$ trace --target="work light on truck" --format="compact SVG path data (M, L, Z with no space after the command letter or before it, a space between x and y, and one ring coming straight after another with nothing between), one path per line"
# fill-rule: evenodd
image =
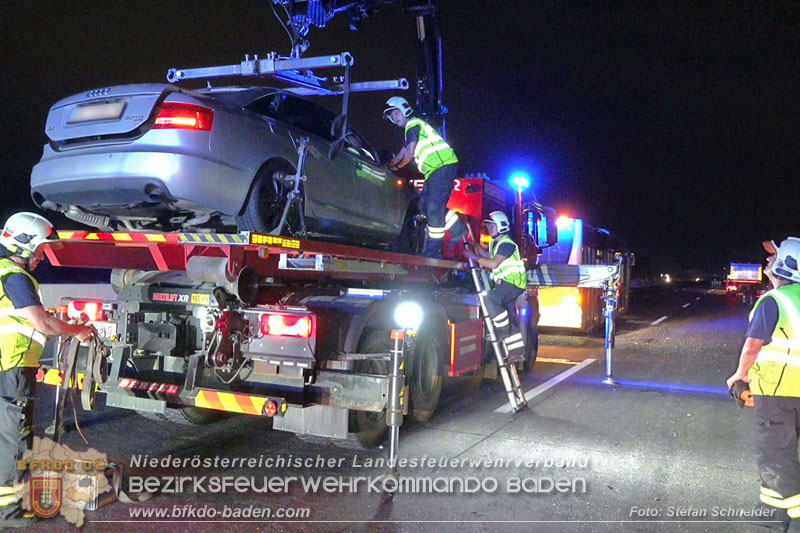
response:
M416 331L422 323L424 316L422 308L416 302L410 301L404 301L395 308L394 317L395 322L403 329L411 331Z
M261 331L264 335L273 336L286 337L309 338L313 332L313 322L311 316L298 316L275 313L266 313L261 316Z

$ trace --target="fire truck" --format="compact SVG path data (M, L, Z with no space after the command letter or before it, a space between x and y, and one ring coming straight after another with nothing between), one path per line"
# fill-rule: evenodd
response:
M542 250L539 259L539 264L560 265L604 265L613 264L619 259L621 272L617 298L617 314L622 315L627 311L630 291L630 273L635 257L620 240L613 236L609 230L592 226L581 219L560 215L556 220L557 235L556 244ZM563 287L544 287L539 290L540 319L539 326L543 328L555 328L559 331L575 331L590 333L598 331L604 324L604 311L602 299L602 290L598 288L583 288Z

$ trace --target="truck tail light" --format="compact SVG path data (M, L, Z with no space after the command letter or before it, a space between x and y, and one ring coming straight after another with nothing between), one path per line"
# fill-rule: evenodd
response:
M212 130L212 125L214 113L212 109L192 104L173 102L165 102L161 107L155 121L153 129L182 129L208 131Z
M102 302L93 300L73 300L68 303L66 311L67 320L76 320L85 315L85 321L101 321L105 320L105 313L102 307Z
M313 322L311 317L307 315L303 316L296 316L284 314L270 313L266 313L261 316L261 331L264 335L273 336L308 338L313 334Z

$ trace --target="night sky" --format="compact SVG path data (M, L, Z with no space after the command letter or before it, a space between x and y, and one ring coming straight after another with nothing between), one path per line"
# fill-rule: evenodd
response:
M486 172L495 179L504 179L516 168L530 171L539 201L618 234L639 257L640 274L691 268L720 272L729 261L763 262L760 240L800 234L798 175L800 108L800 2L725 1L696 3L651 1L440 1L444 53L445 101L448 108L448 137L467 172ZM165 81L166 69L234 64L246 54L289 53L289 41L265 0L241 2L183 1L108 1L4 2L0 10L0 117L4 150L0 154L0 179L6 194L0 205L2 219L20 208L32 209L28 192L29 176L45 141L44 124L49 106L61 98L95 88L121 84ZM414 83L414 18L402 13L399 2L364 21L361 31L351 32L342 14L323 29L312 28L309 56L348 51L355 56L354 81L406 77ZM380 117L388 93L361 94L351 98L351 122L378 148L398 149L403 134ZM413 102L413 91L403 95Z

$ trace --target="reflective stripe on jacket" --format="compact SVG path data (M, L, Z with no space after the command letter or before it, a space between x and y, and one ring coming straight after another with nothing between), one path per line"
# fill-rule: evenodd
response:
M800 397L800 284L793 283L772 290L763 295L756 303L750 316L751 320L756 309L768 298L774 299L778 308L778 321L773 332L770 343L762 346L754 364L749 371L750 387L753 394L767 396Z
M507 243L514 246L514 253L501 262L491 273L491 277L495 280L501 280L522 289L526 288L526 272L524 263L521 259L518 247L514 241L506 234L502 234L501 236L494 238L490 245L490 255L492 259L496 256L498 250L502 243Z
M31 280L36 291L38 292L38 283L29 273L12 261L6 258L0 258L0 371L5 371L19 366L24 367L35 367L39 365L39 359L43 351L46 339L44 334L34 329L30 323L13 305L5 292L5 279L11 274L23 274Z
M405 126L405 134L412 128L419 126L420 129L419 136L415 149L414 154L415 161L418 169L424 176L426 180L436 170L446 165L458 163L458 160L454 151L440 135L436 131L436 130L424 121L418 118L411 118Z

